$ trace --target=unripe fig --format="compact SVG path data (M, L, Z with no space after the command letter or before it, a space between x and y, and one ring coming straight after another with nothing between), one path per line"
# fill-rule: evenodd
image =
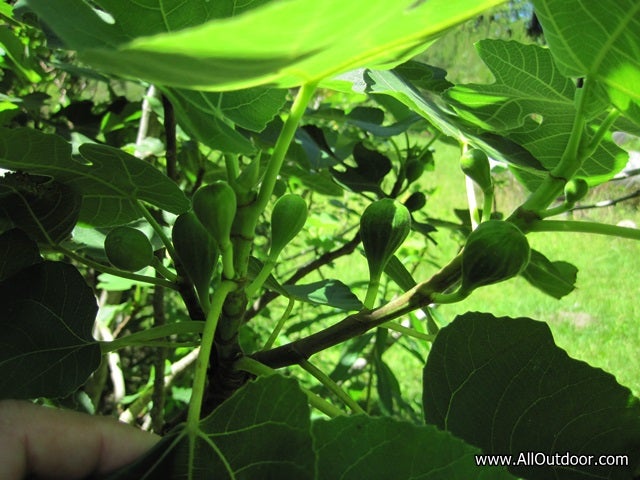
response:
M214 240L197 218L192 210L177 217L172 230L172 238L174 247L184 270L193 283L202 302L207 302L210 282L219 258L219 250Z
M307 205L305 201L301 196L294 194L285 194L277 200L273 208L271 218L271 230L272 236L271 243L270 258L275 260L284 247L292 240L303 227L306 221L308 213Z
M137 271L151 264L153 260L153 248L149 240L144 233L134 228L125 226L121 226L113 229L107 234L104 242L104 246L107 257L112 265L122 270L131 271Z
M408 182L411 183L418 179L421 176L425 169L425 164L423 160L414 158L407 161L405 168L405 176Z
M411 217L408 209L403 205L391 199L383 199L372 203L363 212L360 222L360 233L368 263L371 277L379 279L387 263L409 234L411 225Z
M492 182L488 157L482 150L476 149L469 149L461 157L460 162L462 171L477 184L478 184L483 191L486 191L492 187Z
M405 200L404 204L410 212L414 212L422 208L426 203L426 197L424 193L420 192L414 192L410 197Z
M237 207L237 202L235 193L231 187L225 182L221 181L216 181L197 190L192 199L193 209L198 219L217 243L221 250L225 250L225 248L230 242L230 234Z
M510 222L499 220L490 220L480 224L468 237L462 255L462 277L461 292L468 293L478 287L504 281L521 273L526 267L530 258L530 248L526 237L519 228Z
M569 205L573 205L584 197L587 193L589 188L588 184L585 179L579 178L574 178L567 182L564 188L565 202Z

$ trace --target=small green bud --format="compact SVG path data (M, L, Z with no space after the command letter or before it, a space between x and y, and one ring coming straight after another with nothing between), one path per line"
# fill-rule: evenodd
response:
M530 258L530 248L526 237L519 228L510 222L499 220L490 220L480 224L468 237L462 255L462 277L461 292L470 292L478 287L504 281L521 273L526 267Z
M225 250L225 248L230 242L231 228L234 220L237 207L237 202L235 193L231 187L225 182L221 181L216 181L197 190L192 199L193 209L198 219L217 243L221 250Z
M273 208L271 218L271 231L272 235L271 244L270 257L276 258L282 250L297 234L303 227L306 221L308 213L306 201L300 196L295 194L285 194L277 200Z
M462 155L460 160L461 168L465 175L472 179L484 192L492 187L492 183L489 160L486 154L482 151L478 149L470 149Z
M117 268L128 271L137 271L151 264L153 260L153 248L147 236L139 230L131 227L123 226L114 228L105 236L104 247L109 262Z
M369 267L371 278L379 279L386 265L395 252L402 244L410 232L411 224L411 217L408 209L403 205L391 199L383 199L374 202L367 207L363 213L360 222L360 233Z
M564 188L565 202L569 205L573 205L580 200L585 197L589 190L589 186L587 182L582 178L573 178L566 183Z

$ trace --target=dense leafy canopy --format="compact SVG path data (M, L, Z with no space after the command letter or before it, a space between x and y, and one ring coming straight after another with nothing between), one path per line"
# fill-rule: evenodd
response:
M162 441L144 458L104 478L267 478L530 479L631 478L640 471L640 402L610 374L570 357L556 345L547 324L527 318L497 318L489 313L466 313L447 324L433 304L452 296L483 248L457 251L474 229L493 220L523 236L536 231L583 231L640 239L637 228L547 218L572 211L576 200L561 198L569 180L592 186L608 181L622 170L629 156L614 140L614 132L640 133L640 6L633 0L533 0L547 46L484 38L475 46L493 81L463 84L447 79L447 71L419 60L440 36L500 4L501 0L207 1L28 0L0 6L0 65L7 94L0 95L0 168L11 171L0 178L0 397L36 399L95 408L107 401L133 418L146 415L156 432L163 430L163 415L176 415ZM494 181L485 179L478 193L468 177L469 211L455 211L457 221L434 218L423 178L432 170L437 140L480 150L508 167L530 194L513 212L496 212ZM493 264L474 272L474 287L521 274L533 288L559 300L576 289L577 267L533 249L524 256L492 255L509 274L500 279ZM625 456L626 465L554 465L478 466L479 454L517 455L527 453ZM126 229L145 241L147 268L134 272L107 256L109 234ZM405 398L406 371L392 366L389 352L400 350L423 365L422 405ZM447 261L431 255L435 230L450 230L457 244ZM174 371L199 345L194 369L182 381ZM357 270L368 263L372 274L364 303ZM504 7L490 21L511 20L514 10ZM431 278L419 278L428 262L439 264ZM275 207L277 198L292 200L290 209ZM276 373L283 366L294 379ZM343 271L334 266L347 256ZM128 362L116 360L120 349Z

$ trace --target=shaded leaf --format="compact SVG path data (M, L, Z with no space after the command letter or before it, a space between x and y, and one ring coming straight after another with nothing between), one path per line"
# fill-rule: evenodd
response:
M569 357L566 352L555 345L549 327L544 323L525 318L497 318L489 314L475 312L459 316L449 325L440 330L432 346L424 371L424 405L426 421L450 432L490 454L515 455L525 452L541 452L549 455L570 453L574 455L628 455L629 466L523 465L510 467L513 473L531 479L579 479L586 478L629 479L640 461L640 402L610 374Z
M293 177L298 179L306 186L311 189L316 193L329 196L342 196L344 192L343 188L335 182L331 174L325 170L314 171L305 169L297 165L284 165L279 173L286 178Z
M351 311L356 311L362 309L362 304L358 298L354 295L348 286L338 280L324 280L304 285L281 285L287 295L301 301L330 306L344 310Z
M542 26L552 54L560 70L565 76L582 77L587 76L602 83L607 91L610 102L634 120L640 126L640 92L637 87L640 83L640 38L637 33L640 29L640 4L635 0L606 0L595 2L569 2L562 0L533 0L537 16Z
M562 298L574 290L578 269L573 265L567 262L561 261L552 262L542 254L535 250L531 250L531 257L528 266L522 274L525 279L534 286L544 292L558 299Z
M416 425L387 418L376 418L360 415L347 417L338 417L328 421L315 421L312 426L314 445L317 454L316 467L316 480L362 480L387 480L391 479L406 480L439 480L514 479L504 468L492 467L477 468L473 455L481 452L457 438L430 425Z
M0 301L3 311L0 317L0 328L3 332L0 338L0 397L5 398L60 397L70 394L84 383L92 372L100 365L101 349L91 334L97 310L96 302L93 293L79 272L71 265L55 262L43 262L24 269L0 284Z
M353 151L353 158L357 167L346 166L345 171L340 171L333 168L330 170L335 178L355 192L363 192L367 191L377 193L381 192L380 185L385 176L391 171L392 166L389 158L376 151L367 149L362 143L357 143Z
M80 152L87 164L71 157L71 145L58 136L45 134L26 127L15 129L0 129L0 167L43 175L48 175L69 186L83 196L79 220L95 226L110 226L124 224L141 217L136 201L141 200L167 211L177 214L182 213L190 207L190 202L176 184L151 165L118 149L102 145L92 144L85 144L80 147Z
M273 375L248 383L200 423L200 433L196 439L192 462L189 461L189 441L186 430L178 429L148 454L133 465L106 477L111 480L120 479L151 479L186 478L189 471L193 480L214 478L242 480L292 478L304 480L313 478L313 455L310 431L309 409L306 396L302 393L295 380L278 375Z
M2 222L19 228L28 234L30 238L38 242L56 244L68 237L77 222L80 211L81 198L74 189L49 177L19 173L9 173L0 178L0 218Z
M266 84L291 87L333 76L363 66L377 65L387 67L407 59L424 50L439 34L490 7L499 4L500 0L435 0L417 3L413 0L404 0L391 3L385 0L358 0L345 3L341 0L327 0L311 3L306 0L292 0L285 2L272 2L225 21L211 21L175 32L140 37L129 43L123 43L129 38L116 23L110 24L99 21L93 11L86 6L77 9L67 0L29 0L29 4L71 48L79 50L84 61L110 72L130 77L138 77L157 84L186 88L217 90L232 90ZM157 7L150 14L166 23L169 15L179 8L165 9L159 1ZM205 16L201 21L213 18Z
M5 280L23 269L42 261L37 244L29 238L27 234L21 230L17 229L12 229L0 234L0 282Z

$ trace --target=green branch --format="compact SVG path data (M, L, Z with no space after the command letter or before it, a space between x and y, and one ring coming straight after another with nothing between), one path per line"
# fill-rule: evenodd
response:
M576 232L596 234L612 236L636 240L640 240L640 229L631 228L593 222L578 221L558 220L546 220L542 221L535 221L529 224L529 232Z
M209 360L213 346L214 338L219 319L222 312L222 308L227 295L235 289L236 285L233 281L225 280L219 286L214 293L202 334L202 339L201 348L196 362L191 399L188 410L186 428L193 437L198 430L201 410L205 389Z

